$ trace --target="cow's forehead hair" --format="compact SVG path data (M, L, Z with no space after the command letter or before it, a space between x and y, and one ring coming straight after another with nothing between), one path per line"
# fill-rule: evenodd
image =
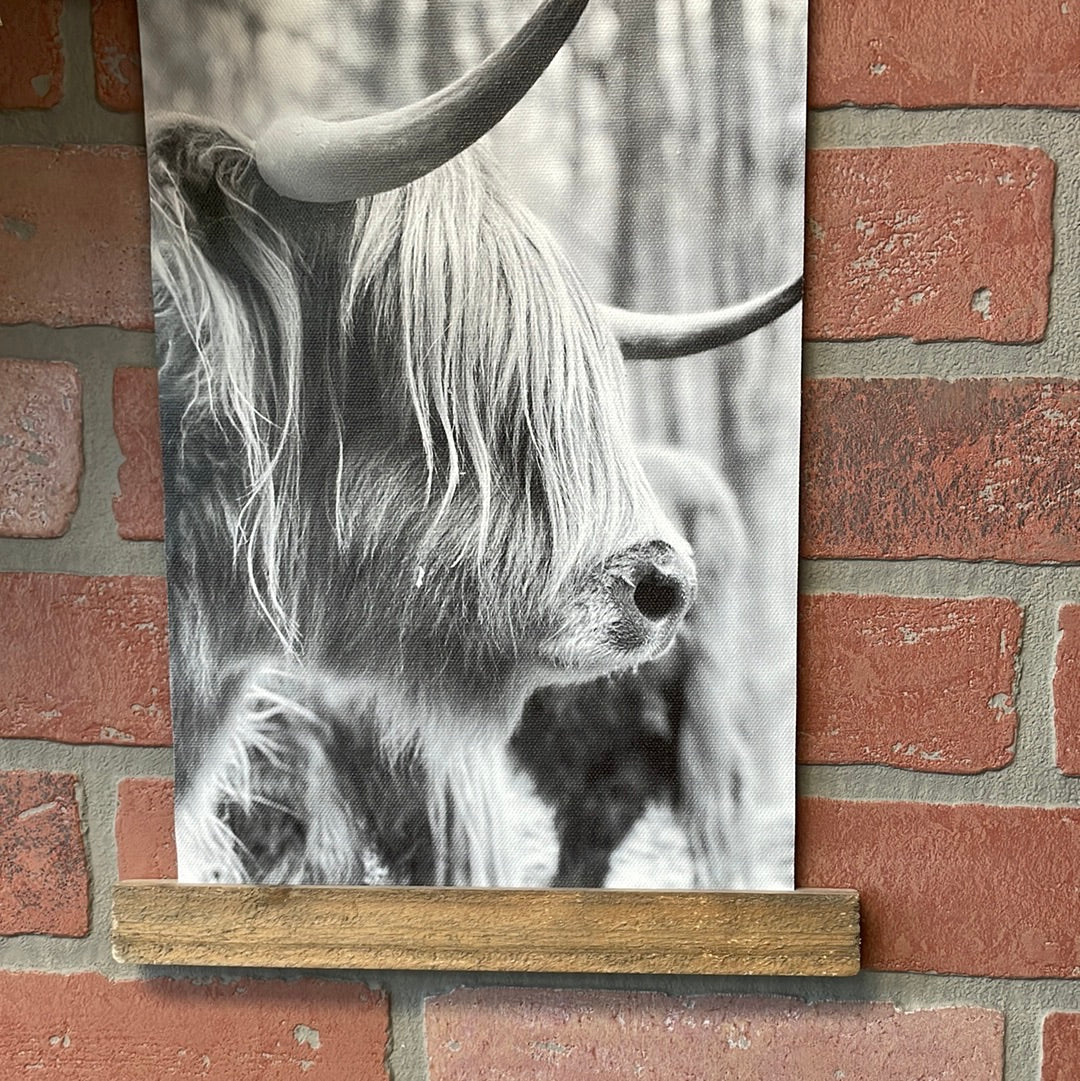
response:
M435 497L445 510L467 474L478 486L483 523L491 520L491 499L509 481L517 491L539 496L557 554L569 564L593 545L586 524L599 521L620 529L631 510L652 502L628 435L622 357L580 279L542 224L508 193L483 152L475 149L402 189L377 196L359 213L350 256L351 271L344 295L343 324L354 324L365 312L375 336L389 345L390 362L420 436Z

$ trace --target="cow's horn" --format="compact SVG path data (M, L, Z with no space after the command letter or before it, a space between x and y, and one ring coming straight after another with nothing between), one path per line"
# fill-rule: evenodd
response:
M364 119L330 122L307 117L284 118L273 123L255 142L255 162L264 181L282 196L307 202L326 203L356 199L402 186L447 162L485 134L519 101L547 67L580 18L588 0L547 0L514 36L478 66L447 87L412 105Z
M677 314L649 314L602 306L602 314L621 345L624 357L629 360L654 359L670 359L692 355L735 341L770 323L796 305L802 297L803 281L801 276L788 285L740 304L709 312Z

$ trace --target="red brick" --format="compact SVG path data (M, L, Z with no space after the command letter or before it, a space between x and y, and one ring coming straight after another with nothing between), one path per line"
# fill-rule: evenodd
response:
M99 102L107 108L123 111L138 111L143 103L136 0L93 0L91 12L96 91Z
M850 102L865 105L893 104L909 108L967 105L1080 106L1077 58L1080 54L1080 6L1060 0L997 0L991 5L982 0L932 0L930 4L880 3L850 4L840 0L815 0L810 28L809 100L813 108Z
M79 501L79 486L83 469L81 385L77 370L70 364L59 362L0 360L0 537L56 537L66 533Z
M0 771L0 935L36 933L68 937L85 937L89 928L89 881L76 794L76 778L73 774L29 771ZM0 1054L0 1076L4 1075L3 1060Z
M156 370L148 368L125 367L116 370L113 383L113 406L114 428L124 459L118 474L120 493L114 498L113 507L120 537L133 540L161 540L163 536L163 484Z
M796 881L799 886L857 888L862 901L862 966L871 969L1018 978L1041 977L1071 979L1080 978L1080 892L1080 808L801 799L797 810Z
M723 1077L727 1081L833 1081L837 1078L934 1078L938 1081L1001 1081L1003 1065L1003 1017L998 1012L975 1008L943 1009L903 1012L886 1003L805 1003L796 999L726 996L687 998L650 993L487 988L460 990L427 1001L425 1022L431 1081L477 1081L553 1077L668 1081L675 1078Z
M1074 776L1080 775L1080 605L1065 605L1059 611L1059 634L1053 687L1057 766L1064 773Z
M165 584L162 578L134 576L88 577L58 574L0 573L0 736L52 740L71 743L113 743L154 746L169 745L171 738L168 705L167 637Z
M1051 215L1055 164L1039 149L974 144L822 150L811 153L808 164L807 290L804 329L809 338L851 340L900 335L920 340L971 339L1012 342L1040 340L1046 327L1053 242Z
M143 1081L148 1078L184 1078L229 1081L246 1078L309 1078L313 1081L384 1081L388 1014L386 998L358 984L309 979L291 981L247 979L229 983L175 979L111 981L96 973L4 972L0 974L0 1077L32 1077L36 1073L63 1081Z
M1077 1066L1080 1061L1080 1013L1054 1012L1044 1018L1042 1034L1042 1064L1041 1081L1075 1081Z
M970 773L999 768L1012 761L1016 727L1013 690L1022 618L1018 606L1005 599L915 599L881 596L828 595L802 597L800 603L798 758L805 763L877 763L930 772Z
M49 108L61 101L64 79L64 56L59 28L62 0L8 0L2 10L3 25L0 31L0 109L35 108Z
M1080 459L1080 386L1079 382L999 379L944 381L928 379L829 379L808 382L804 402L802 553L809 557L906 559L932 557L966 560L999 560L1027 564L1080 560L1080 507L1074 463Z
M140 777L123 779L118 786L118 804L115 825L118 877L123 880L134 879L176 879L177 867L174 827L173 782L171 778Z
M0 147L0 220L0 324L32 322L55 326L105 324L137 329L152 329L149 262L148 198L144 155L132 147Z

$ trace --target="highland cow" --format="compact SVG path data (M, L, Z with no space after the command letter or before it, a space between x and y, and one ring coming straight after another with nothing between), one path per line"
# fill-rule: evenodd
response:
M699 585L690 545L662 507L624 422L624 356L675 356L732 340L775 318L798 300L798 283L745 306L689 319L647 317L599 308L540 223L510 197L474 142L525 93L574 26L585 0L549 0L512 41L452 87L395 114L336 124L290 118L250 142L207 122L182 117L157 120L149 151L165 476L180 877L198 881L513 885L602 884L610 851L660 788L678 796L677 720L694 646L674 646ZM651 733L662 743L628 760L649 761L595 853L582 853L572 796L590 776L590 749ZM561 859L528 841L545 828L519 799L529 777L560 838ZM553 732L577 781L544 774ZM729 540L736 544L739 522L714 481ZM602 704L611 705L607 736L596 741Z

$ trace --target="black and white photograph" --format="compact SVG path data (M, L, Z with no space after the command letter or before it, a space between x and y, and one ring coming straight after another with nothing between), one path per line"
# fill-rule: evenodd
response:
M806 0L139 0L152 218L152 257L166 503L166 555L179 879L199 883L786 890L793 888L798 487L805 132Z

